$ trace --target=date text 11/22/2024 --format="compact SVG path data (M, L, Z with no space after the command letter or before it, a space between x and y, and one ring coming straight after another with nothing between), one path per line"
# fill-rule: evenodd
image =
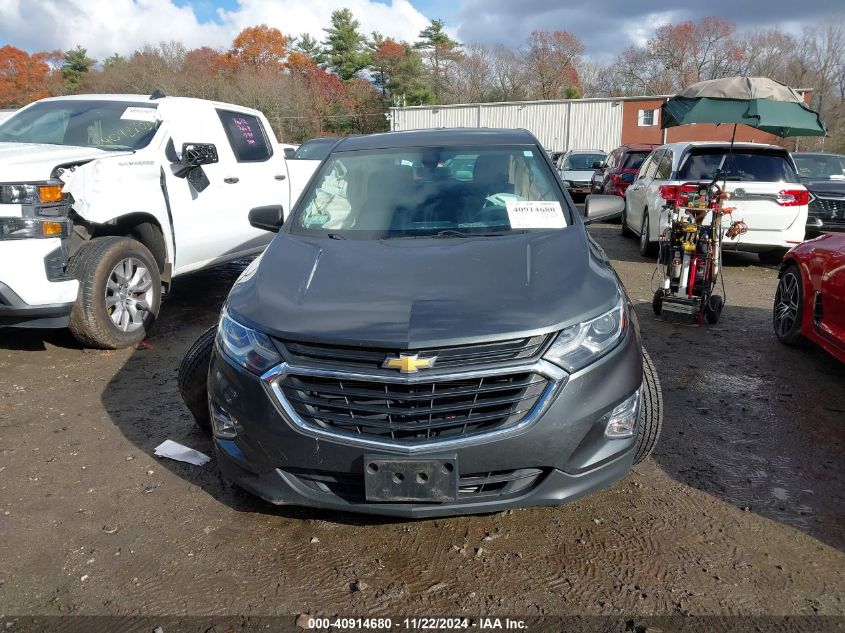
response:
M471 629L483 631L510 630L524 630L528 628L525 621L520 619L491 617L482 617L477 619L463 618L429 617L407 617L395 622L390 618L367 618L363 617L343 618L309 618L303 623L308 630L347 630L351 631L368 630L390 630L394 628L409 630L467 630Z

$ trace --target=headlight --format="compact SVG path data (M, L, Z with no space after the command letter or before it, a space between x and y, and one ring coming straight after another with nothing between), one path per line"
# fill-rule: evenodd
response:
M544 358L570 372L574 372L596 360L612 349L623 338L628 322L627 304L623 295L618 304L611 310L590 320L562 330L553 344L545 354Z
M0 217L0 240L59 237L64 238L69 236L70 226L67 221L13 217Z
M63 201L64 196L62 189L63 185L59 184L51 183L47 184L8 184L0 185L0 204L50 204Z
M267 335L242 325L229 316L227 310L223 310L218 327L217 342L219 349L233 361L258 376L281 362L282 358Z

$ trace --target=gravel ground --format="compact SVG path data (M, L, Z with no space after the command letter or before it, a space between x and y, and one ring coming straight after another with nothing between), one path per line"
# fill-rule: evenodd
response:
M718 326L696 327L654 320L650 305L653 264L640 259L634 242L619 237L619 225L605 224L589 229L613 261L637 306L641 329L663 383L666 409L663 437L654 455L616 487L560 508L520 510L494 515L407 522L270 506L221 481L213 462L201 468L155 458L152 449L167 437L211 454L211 444L194 426L176 391L176 368L187 346L211 324L242 263L177 280L152 337L138 349L113 352L81 350L66 332L0 331L0 614L206 615L387 614L596 614L845 615L845 518L843 514L844 366L813 347L788 348L775 341L769 321L777 271L746 255L733 255L725 264L728 305Z

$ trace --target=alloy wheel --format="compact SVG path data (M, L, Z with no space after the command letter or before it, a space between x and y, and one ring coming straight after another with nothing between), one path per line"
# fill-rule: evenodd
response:
M135 258L130 257L121 260L117 263L108 276L105 290L105 303L106 309L114 325L123 332L132 332L144 326L144 320L150 311L150 305L153 300L153 287L152 278L149 271L143 262Z
M799 310L799 281L794 272L787 270L783 275L778 285L776 293L774 311L774 321L777 335L782 338L787 336L791 333L798 318Z

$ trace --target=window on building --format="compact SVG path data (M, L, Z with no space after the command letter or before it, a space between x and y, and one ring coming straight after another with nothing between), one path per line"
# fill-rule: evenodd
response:
M645 127L655 126L658 125L659 117L659 109L640 109L638 115L638 126Z

